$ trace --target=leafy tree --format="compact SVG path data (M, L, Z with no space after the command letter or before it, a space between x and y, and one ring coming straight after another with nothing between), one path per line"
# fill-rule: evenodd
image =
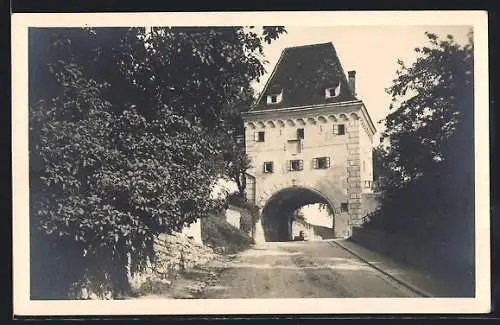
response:
M63 29L35 29L30 31L30 153L32 298L64 297L75 283L82 284L85 279L94 285L97 293L112 292L115 296L128 291L127 273L130 259L131 273L140 271L148 260L154 261L153 244L157 234L179 230L184 226L221 208L223 201L209 198L221 167L214 163L221 152L215 131L223 127L230 103L238 101L242 91L249 82L263 75L261 42L278 37L274 27L264 28L261 35L241 27L225 28L154 28L149 31L143 28Z
M395 82L387 91L392 97L391 111L385 120L386 130L383 135L385 142L374 152L375 168L384 179L381 186L384 193L381 210L373 221L373 225L405 231L416 235L424 233L434 238L460 238L469 243L473 233L473 168L474 164L473 135L473 47L471 34L467 45L459 45L450 34L444 40L431 33L425 33L430 44L414 49L421 56L409 67L400 61Z
M224 162L224 178L235 183L237 186L239 196L244 198L246 185L246 172L251 166L251 161L249 157L246 153L244 138L244 128L243 124L242 113L248 111L254 99L254 93L253 89L248 85L239 101L229 110L226 119L227 123L226 132L221 132L220 138L220 142L222 149L222 158Z
M399 187L402 183L400 174L395 170L394 170L390 164L389 154L386 148L381 146L373 148L372 158L373 156L373 170L374 186L376 190L382 189L386 189L390 188L395 189Z
M293 212L291 217L292 219L292 221L302 222L306 222L306 220L303 212L299 209Z

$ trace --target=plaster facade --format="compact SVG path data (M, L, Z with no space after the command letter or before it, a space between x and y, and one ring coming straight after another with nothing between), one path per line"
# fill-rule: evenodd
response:
M283 189L298 186L311 189L320 194L329 202L335 214L335 233L337 237L346 237L350 235L351 227L360 223L362 216L362 194L371 192L371 188L365 186L365 182L373 182L371 156L372 138L375 130L369 119L368 113L361 100L347 102L261 111L250 111L244 117L246 151L253 165L248 171L248 184L247 199L262 209L271 196ZM300 160L301 170L290 170L291 160ZM326 157L328 162L324 168L318 168L317 158ZM266 162L272 162L272 170L265 167ZM340 134L338 130L344 128L344 133ZM301 139L302 132L297 129L303 129L303 139Z

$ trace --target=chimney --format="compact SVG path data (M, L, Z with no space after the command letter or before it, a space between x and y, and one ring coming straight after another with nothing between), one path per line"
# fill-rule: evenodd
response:
M353 71L348 71L348 80L349 86L354 96L356 96L355 85L355 81L356 71L352 70Z

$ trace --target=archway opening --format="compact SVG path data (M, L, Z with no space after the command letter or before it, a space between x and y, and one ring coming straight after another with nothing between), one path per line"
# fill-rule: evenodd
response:
M295 223L301 223L305 227L303 231L306 238L310 238L313 236L317 239L334 238L334 209L332 203L318 191L312 189L301 187L291 187L279 191L269 198L264 207L261 214L261 219L265 240L269 242L297 240L297 234L298 230L301 226ZM331 220L329 227L315 225L308 222L309 216L304 214L303 208L312 206L313 205L318 205L324 208Z

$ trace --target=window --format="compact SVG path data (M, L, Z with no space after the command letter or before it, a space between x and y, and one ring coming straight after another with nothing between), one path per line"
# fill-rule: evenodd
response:
M292 171L299 171L303 170L303 161L301 160L292 160L290 161L289 170Z
M372 181L368 181L370 180L364 182L365 186L365 188L372 188Z
M276 104L281 102L282 100L283 95L282 94L282 90L278 93L274 93L274 92L268 95L267 96L267 104Z
M265 138L265 133L264 131L260 131L260 132L255 133L255 141L260 142L264 142Z
M341 212L348 212L348 203L344 202L340 204L342 205L341 206L340 208Z
M367 171L366 170L366 165L364 160L363 162L363 172Z
M304 130L303 128L299 128L298 130L297 128L297 139L304 139Z
M346 131L345 126L344 124L340 124L338 125L334 125L333 128L333 133L336 135L344 135Z
M271 161L269 162L264 162L264 173L272 173L273 171L273 162Z
M314 158L313 161L313 168L316 169L326 169L330 167L330 158L328 157L320 157L318 158Z
M340 92L340 82L336 87L330 88L326 88L325 91L325 96L326 98L330 98L339 96Z

